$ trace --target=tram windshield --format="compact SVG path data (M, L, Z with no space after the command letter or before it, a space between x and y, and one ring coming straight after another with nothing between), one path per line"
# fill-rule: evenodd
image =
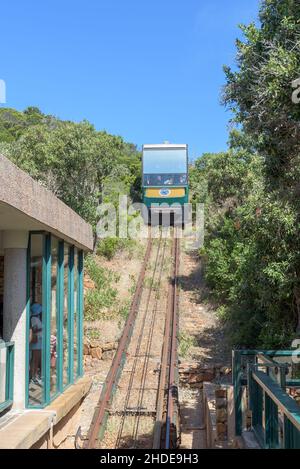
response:
M165 186L174 185L178 186L187 184L187 149L180 148L164 149L144 149L143 154L143 160L144 186Z
M186 185L187 183L187 175L185 174L163 174L159 175L155 174L145 174L144 177L144 186L179 186Z

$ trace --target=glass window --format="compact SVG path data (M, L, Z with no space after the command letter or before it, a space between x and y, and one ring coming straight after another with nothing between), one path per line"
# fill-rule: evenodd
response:
M51 244L51 260L52 258L51 267L51 303L50 334L50 395L51 399L57 392L58 378L58 362L57 358L58 344L58 326L59 322L58 313L58 258L59 243L58 238L52 237Z
M74 350L74 380L75 380L78 374L78 312L79 314L78 307L78 252L76 247L74 250Z
M187 174L187 149L150 149L143 151L143 170L144 174L152 175L153 174Z
M77 379L81 372L82 366L81 356L82 350L81 338L82 322L82 276L79 271L83 264L82 252L51 235L45 234L32 233L30 239L28 286L30 305L30 313L28 319L28 354L29 358L28 367L28 401L29 407L42 407L48 404L69 384ZM2 356L0 356L0 373L1 371ZM0 397L2 389L0 385Z
M43 380L44 372L42 368L43 360L43 331L45 323L43 308L43 251L44 237L40 234L31 234L30 249L29 282L30 308L29 317L29 362L28 373L29 371L28 387L29 405L34 406L42 405L44 400L44 384Z
M185 174L163 174L159 175L155 174L145 174L144 177L144 186L153 186L157 187L168 186L186 186L187 184L187 175Z
M64 291L63 324L63 385L66 386L69 382L69 368L68 364L69 358L69 299L68 293L69 275L69 246L66 242L64 245Z

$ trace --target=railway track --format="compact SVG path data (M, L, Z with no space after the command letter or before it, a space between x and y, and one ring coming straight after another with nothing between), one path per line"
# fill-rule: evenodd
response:
M149 239L144 259L129 313L119 345L96 407L84 447L88 449L97 448L122 448L169 449L178 447L180 435L179 427L177 338L178 328L178 294L179 242L174 227L171 241L166 235L166 231L162 229L159 239Z

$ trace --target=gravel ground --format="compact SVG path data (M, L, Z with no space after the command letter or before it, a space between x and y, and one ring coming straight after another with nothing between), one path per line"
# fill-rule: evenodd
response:
M201 261L197 253L192 251L186 252L182 249L181 260L180 291L180 333L186 337L193 339L192 343L186 357L181 357L182 363L186 360L205 366L209 366L218 365L227 367L231 367L231 350L226 340L226 335L217 317L214 307L204 302L205 292L205 284L203 278L203 271ZM206 446L206 434L204 426L204 421L202 395L202 389L180 388L180 395L181 423L181 436L182 440L181 445L181 449L204 449ZM230 380L230 375L224 379Z

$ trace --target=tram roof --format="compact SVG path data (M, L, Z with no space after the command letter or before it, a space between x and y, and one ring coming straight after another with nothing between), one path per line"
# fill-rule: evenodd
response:
M187 149L189 145L185 144L146 144L144 145L143 146L143 150L158 149Z

